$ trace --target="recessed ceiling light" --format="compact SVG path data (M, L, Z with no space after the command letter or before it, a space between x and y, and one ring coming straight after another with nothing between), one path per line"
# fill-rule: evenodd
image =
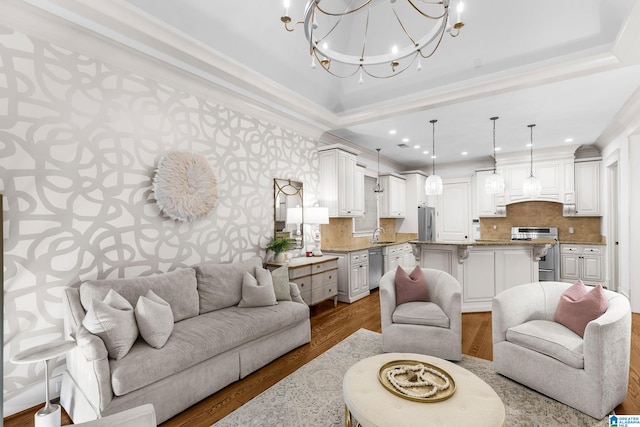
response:
M565 141L567 143L573 142L573 138L566 138Z
M466 151L464 151L461 153L463 156L468 154L468 152Z
M423 155L424 153L425 155L430 153L428 152L430 151L423 151Z
M394 135L398 132L395 130L390 130L389 133L390 135Z
M409 138L404 138L403 137L402 142L406 143L410 141Z
M415 149L419 149L420 147L420 145L415 145L414 147Z
M495 151L500 151L501 149L501 147L497 147L496 146Z
M431 158L434 159L437 157L434 155L432 155Z
M527 149L528 148L530 148L534 145L530 143L526 144Z

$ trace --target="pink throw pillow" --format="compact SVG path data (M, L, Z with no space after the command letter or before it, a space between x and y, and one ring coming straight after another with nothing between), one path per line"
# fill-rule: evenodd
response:
M398 266L396 272L395 279L396 301L396 305L414 301L430 301L426 281L423 273L420 267L417 265L409 275L402 267Z
M563 325L582 337L584 337L585 330L588 323L602 315L608 309L608 301L601 284L589 291L581 279L562 294L554 316L554 321Z

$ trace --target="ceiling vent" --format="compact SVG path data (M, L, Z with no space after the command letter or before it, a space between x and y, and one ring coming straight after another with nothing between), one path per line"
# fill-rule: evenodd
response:
M409 145L408 145L404 143L401 143L396 145L399 147L402 148L409 148Z

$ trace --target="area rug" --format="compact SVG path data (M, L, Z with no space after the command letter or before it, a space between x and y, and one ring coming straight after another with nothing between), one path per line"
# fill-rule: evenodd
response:
M213 425L217 427L282 427L305 426L314 427L344 426L344 406L342 398L342 379L348 368L360 360L374 355L382 353L381 334L361 329L299 369L221 420ZM459 365L472 372L489 384L501 398L505 406L506 414L505 426L513 427L588 426L608 426L608 418L597 420L493 372L490 361L464 355Z

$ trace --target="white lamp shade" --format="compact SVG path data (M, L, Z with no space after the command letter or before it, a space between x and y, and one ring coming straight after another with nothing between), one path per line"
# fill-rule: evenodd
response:
M304 214L304 220L306 224L329 224L329 216L327 207L306 207Z
M301 207L297 207L293 208L288 208L287 211L286 223L291 224L298 224L302 223L302 217L303 211Z
M523 193L525 197L530 198L534 198L538 197L541 193L541 181L535 176L532 175L526 179L523 184Z
M425 191L426 195L438 195L442 194L443 189L443 185L441 177L437 175L430 175L427 179L425 185Z
M487 194L500 194L504 193L505 185L504 178L499 174L495 172L488 176L485 182L485 190Z

